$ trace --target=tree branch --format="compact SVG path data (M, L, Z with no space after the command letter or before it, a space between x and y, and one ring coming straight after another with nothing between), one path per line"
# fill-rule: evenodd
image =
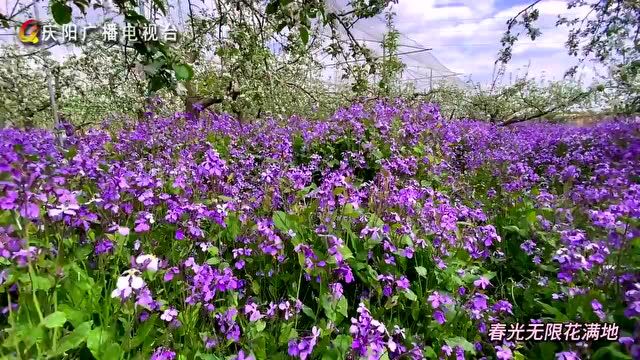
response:
M532 115L521 118L512 118L503 122L498 125L500 126L505 126L517 123L523 122L542 117L565 107L567 107L581 100L591 94L590 90L578 94L565 103L559 104L550 108Z

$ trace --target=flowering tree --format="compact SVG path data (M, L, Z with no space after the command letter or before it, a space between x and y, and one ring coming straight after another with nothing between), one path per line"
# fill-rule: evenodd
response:
M585 61L594 60L610 67L611 76L606 83L609 93L613 94L613 98L626 99L621 103L612 103L614 108L623 112L631 113L640 111L640 93L638 89L640 74L640 5L637 1L617 0L610 1L588 0L569 0L567 4L567 9L582 7L588 8L587 16L581 18L568 18L560 15L556 25L569 27L569 34L566 45L569 54L578 57L581 63ZM499 55L498 62L507 63L511 58L511 49L523 31L533 40L537 39L542 33L536 25L539 13L535 6L541 1L537 0L523 9L514 17L507 21L507 29L502 39L502 48ZM567 76L575 73L577 66L567 70Z
M30 127L36 125L50 125L53 116L51 107L52 103L47 85L48 71L52 74L55 91L55 100L60 114L79 125L95 124L109 115L125 114L134 115L142 109L145 92L145 80L138 68L131 68L124 54L123 48L115 45L107 47L91 37L85 46L85 51L79 55L74 54L59 62L52 59L48 51L35 51L12 45L2 46L0 73L0 86L5 101L0 104L0 115L5 125Z
M349 28L359 19L373 17L385 9L392 0L377 0L373 1L357 0L350 1L347 10L338 12L328 8L323 0L274 0L267 2L255 0L229 2L216 1L216 13L208 15L208 24L219 30L219 37L224 27L232 35L226 41L231 41L236 48L244 46L249 39L259 34L260 52L267 51L267 41L277 36L283 49L299 49L307 46L314 28L327 26L332 29L331 44L331 53L334 57L353 58L363 57L369 61L373 61L370 51L356 41ZM147 75L148 89L153 92L164 88L175 89L178 81L190 81L195 73L190 64L198 59L198 49L185 57L175 53L164 41L143 39L141 28L151 22L139 12L139 3L134 0L115 0L116 4L125 21L136 28L136 40L128 44L138 54L137 59L143 66L154 68ZM71 21L72 7L65 1L50 1L51 12L57 24L65 24ZM188 96L188 103L193 104L194 97L201 98L200 105L204 107L221 102L223 98L205 97L191 93ZM15 17L27 9L29 5L10 14L0 14L0 20L5 27L15 24ZM101 2L87 1L70 1L74 6L84 12L87 7L102 7ZM234 99L239 96L237 87L230 83L224 95ZM162 13L167 14L166 3L162 0L154 0L152 6ZM191 4L189 1L189 16L194 42L196 26ZM346 43L339 35L338 28L343 29L347 35ZM237 35L247 30L247 34ZM188 85L186 91L192 91ZM255 46L247 48L256 50ZM347 69L354 68L348 64Z
M597 87L586 89L578 82L566 80L545 82L539 79L529 78L525 75L515 80L512 84L502 84L497 80L491 85L485 85L469 83L469 88L462 88L441 83L436 89L424 94L414 94L413 98L419 101L431 101L440 104L442 113L450 119L455 118L464 118L484 120L503 126L540 118L552 119L564 113L574 111L586 111L599 101L598 97L601 93Z

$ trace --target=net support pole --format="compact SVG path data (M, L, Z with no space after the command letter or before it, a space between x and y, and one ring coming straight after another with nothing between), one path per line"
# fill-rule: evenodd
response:
M433 69L430 69L429 80L429 91L431 92L433 88Z

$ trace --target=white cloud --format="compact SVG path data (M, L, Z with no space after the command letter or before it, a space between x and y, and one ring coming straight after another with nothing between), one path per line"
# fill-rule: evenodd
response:
M528 5L525 3L498 10L494 1L473 1L403 0L393 7L397 15L396 26L400 32L424 46L433 48L432 53L446 66L453 70L471 75L474 80L486 83L490 80L500 46L500 40L506 28L506 21ZM576 59L568 55L564 45L567 39L568 31L565 27L555 27L559 15L574 17L584 17L589 11L585 8L576 8L567 10L565 1L547 0L537 5L540 15L538 23L543 35L534 41L529 40L524 34L513 49L513 57L507 68L507 73L516 72L526 64L531 63L529 74L533 76L544 74L547 79L553 78L560 79L569 67L577 63ZM593 77L593 71L585 69L583 73L589 77ZM401 38L402 43L416 45L406 39Z

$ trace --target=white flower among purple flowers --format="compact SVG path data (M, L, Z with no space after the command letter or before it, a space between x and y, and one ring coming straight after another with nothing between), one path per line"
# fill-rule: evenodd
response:
M144 255L140 255L135 259L136 264L141 266L143 270L148 270L146 271L154 272L158 271L159 265L159 260L155 255L147 254L142 254Z
M62 215L69 215L73 216L77 214L77 210L81 209L80 208L78 204L70 203L68 204L64 203L48 210L48 215L51 217L56 217Z
M136 269L131 269L124 272L118 279L116 285L116 289L112 290L111 297L115 298L119 297L124 300L128 298L133 292L141 289L145 286L145 282L140 276L140 271Z

